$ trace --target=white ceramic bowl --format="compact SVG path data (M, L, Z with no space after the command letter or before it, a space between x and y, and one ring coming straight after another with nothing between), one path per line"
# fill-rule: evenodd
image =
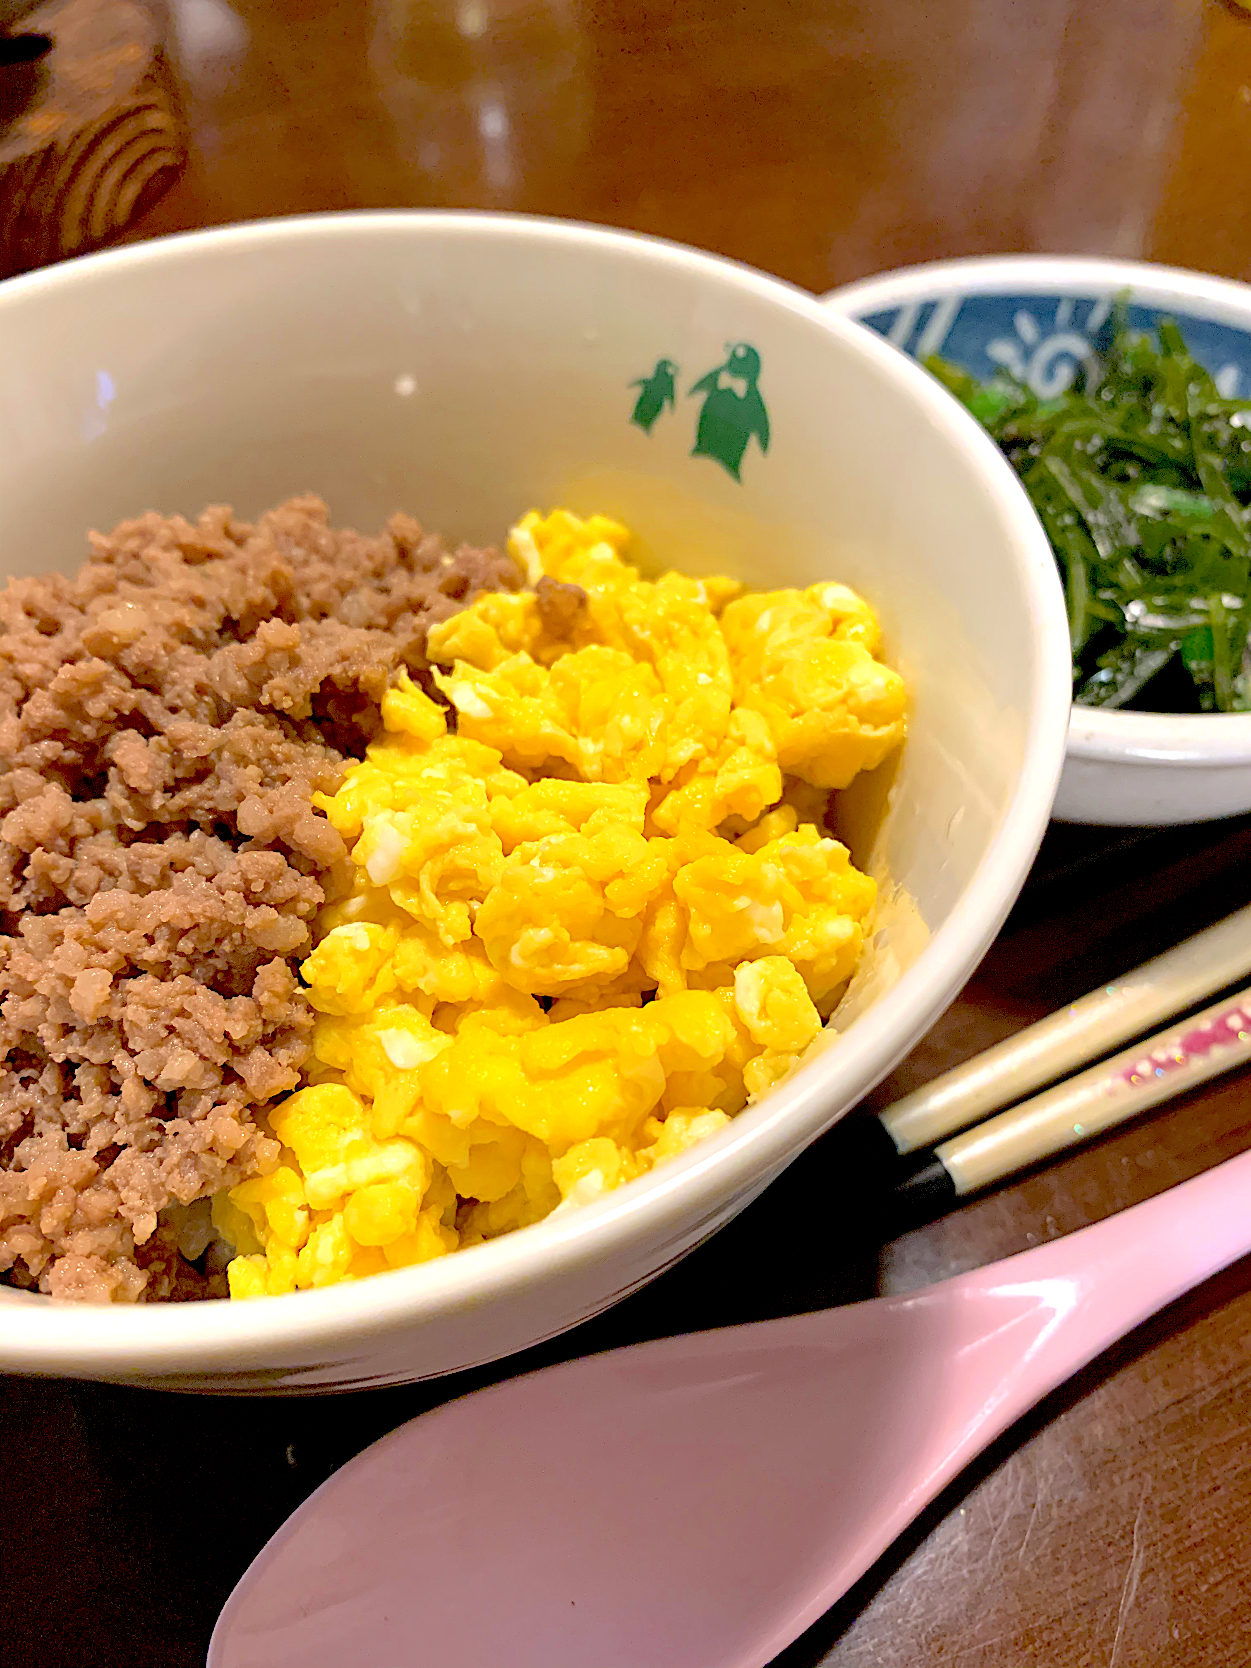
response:
M882 612L890 657L912 687L911 734L894 777L880 771L845 798L857 856L907 888L931 934L917 954L902 910L879 938L840 1020L839 1042L699 1150L588 1208L431 1264L336 1288L238 1304L82 1308L0 1291L0 1369L127 1380L194 1389L300 1390L409 1381L502 1356L575 1324L645 1282L734 1215L907 1051L959 990L1011 905L1044 830L1063 755L1069 667L1061 590L1046 541L1011 470L973 420L903 355L781 282L676 246L572 225L484 215L368 214L253 223L94 256L0 286L0 564L12 574L81 560L85 531L151 507L190 513L222 499L249 515L299 490L318 490L339 522L371 529L400 506L456 538L495 540L524 508L557 504L623 517L657 558L692 571L729 568L755 585L804 584L835 575L862 589ZM770 424L767 452L751 438L736 476L692 447L699 402L687 392L741 340L755 347ZM662 357L677 366L676 401L647 431L631 420L638 388Z
M1129 291L1131 323L1149 329L1161 315L1176 318L1195 357L1211 371L1225 395L1251 397L1251 285L1145 263L1100 258L1022 255L970 258L915 266L851 284L824 298L831 311L867 324L912 357L940 353L985 378L1006 365L1046 396L1067 388L1108 322L1114 298ZM1251 811L1251 714L1176 715L1102 710L1073 706L1066 761L1054 810L1056 819L1089 824L1148 825L1196 822Z

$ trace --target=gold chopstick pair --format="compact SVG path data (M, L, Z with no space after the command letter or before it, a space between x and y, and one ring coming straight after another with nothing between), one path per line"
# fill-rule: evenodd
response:
M903 1174L894 1190L902 1214L910 1221L936 1215L960 1199L1099 1134L1251 1059L1251 986L1232 992L1201 1012L1145 1037L1150 1027L1193 1008L1196 1003L1251 974L1251 909L1250 905L950 1071L879 1112L875 1120ZM1132 1037L1142 1039L1104 1059L1108 1052ZM1064 1075L1091 1060L1100 1062L1069 1078Z

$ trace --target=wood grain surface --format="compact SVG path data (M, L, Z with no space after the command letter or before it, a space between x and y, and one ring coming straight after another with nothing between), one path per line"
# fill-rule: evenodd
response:
M1251 278L1251 19L1215 0L510 0L168 0L168 45L191 130L191 158L182 179L134 228L137 237L272 213L369 206L460 205L564 214L663 234L747 260L816 290L901 262L1008 249L1117 253ZM263 1540L331 1469L403 1419L496 1375L637 1339L916 1287L1097 1220L1251 1145L1251 1084L1234 1076L886 1245L871 1201L848 1206L833 1138L813 1149L735 1224L651 1287L576 1333L493 1372L350 1398L260 1402L198 1400L66 1383L0 1382L0 1655L45 1667L199 1665L218 1607ZM1251 1659L1251 1267L1242 1264L1142 1330L1009 1434L826 1619L779 1660L790 1668L909 1668L932 1661L956 1668L1244 1668ZM979 972L940 1024L875 1098L895 1095L1251 899L1251 819L1170 832L1053 828L1016 911Z
M126 230L175 180L185 160L176 89L163 44L164 14L136 0L47 0L24 14L7 39L0 35L0 278L104 245Z

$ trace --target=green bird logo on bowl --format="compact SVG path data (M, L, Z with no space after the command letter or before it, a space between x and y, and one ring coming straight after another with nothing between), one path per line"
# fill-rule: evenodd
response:
M770 426L767 409L758 387L761 365L760 353L748 343L726 344L727 359L693 384L686 397L704 396L697 421L696 437L691 455L713 457L735 480L739 480L742 461L750 440L755 437L762 453L768 453ZM665 410L676 410L676 381L681 369L672 359L658 358L649 376L636 378L629 387L639 389L630 420L648 435Z
M641 388L630 420L648 434L666 406L675 409L676 387L675 379L680 367L667 358L659 358L649 377L636 379L630 386Z
M740 466L749 441L755 436L763 455L769 449L770 427L767 409L758 388L761 362L758 352L747 343L727 344L728 358L694 384L689 394L704 394L692 456L707 456L715 459L737 480L741 479Z

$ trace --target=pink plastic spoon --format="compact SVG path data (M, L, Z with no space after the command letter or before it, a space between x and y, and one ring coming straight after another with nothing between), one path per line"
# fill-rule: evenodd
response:
M659 1341L567 1363L454 1401L392 1432L326 1481L267 1544L231 1596L214 1632L207 1668L752 1668L766 1664L849 1588L952 1477L1033 1404L1147 1317L1251 1250L1251 1151L1156 1198L1070 1236L911 1295Z

